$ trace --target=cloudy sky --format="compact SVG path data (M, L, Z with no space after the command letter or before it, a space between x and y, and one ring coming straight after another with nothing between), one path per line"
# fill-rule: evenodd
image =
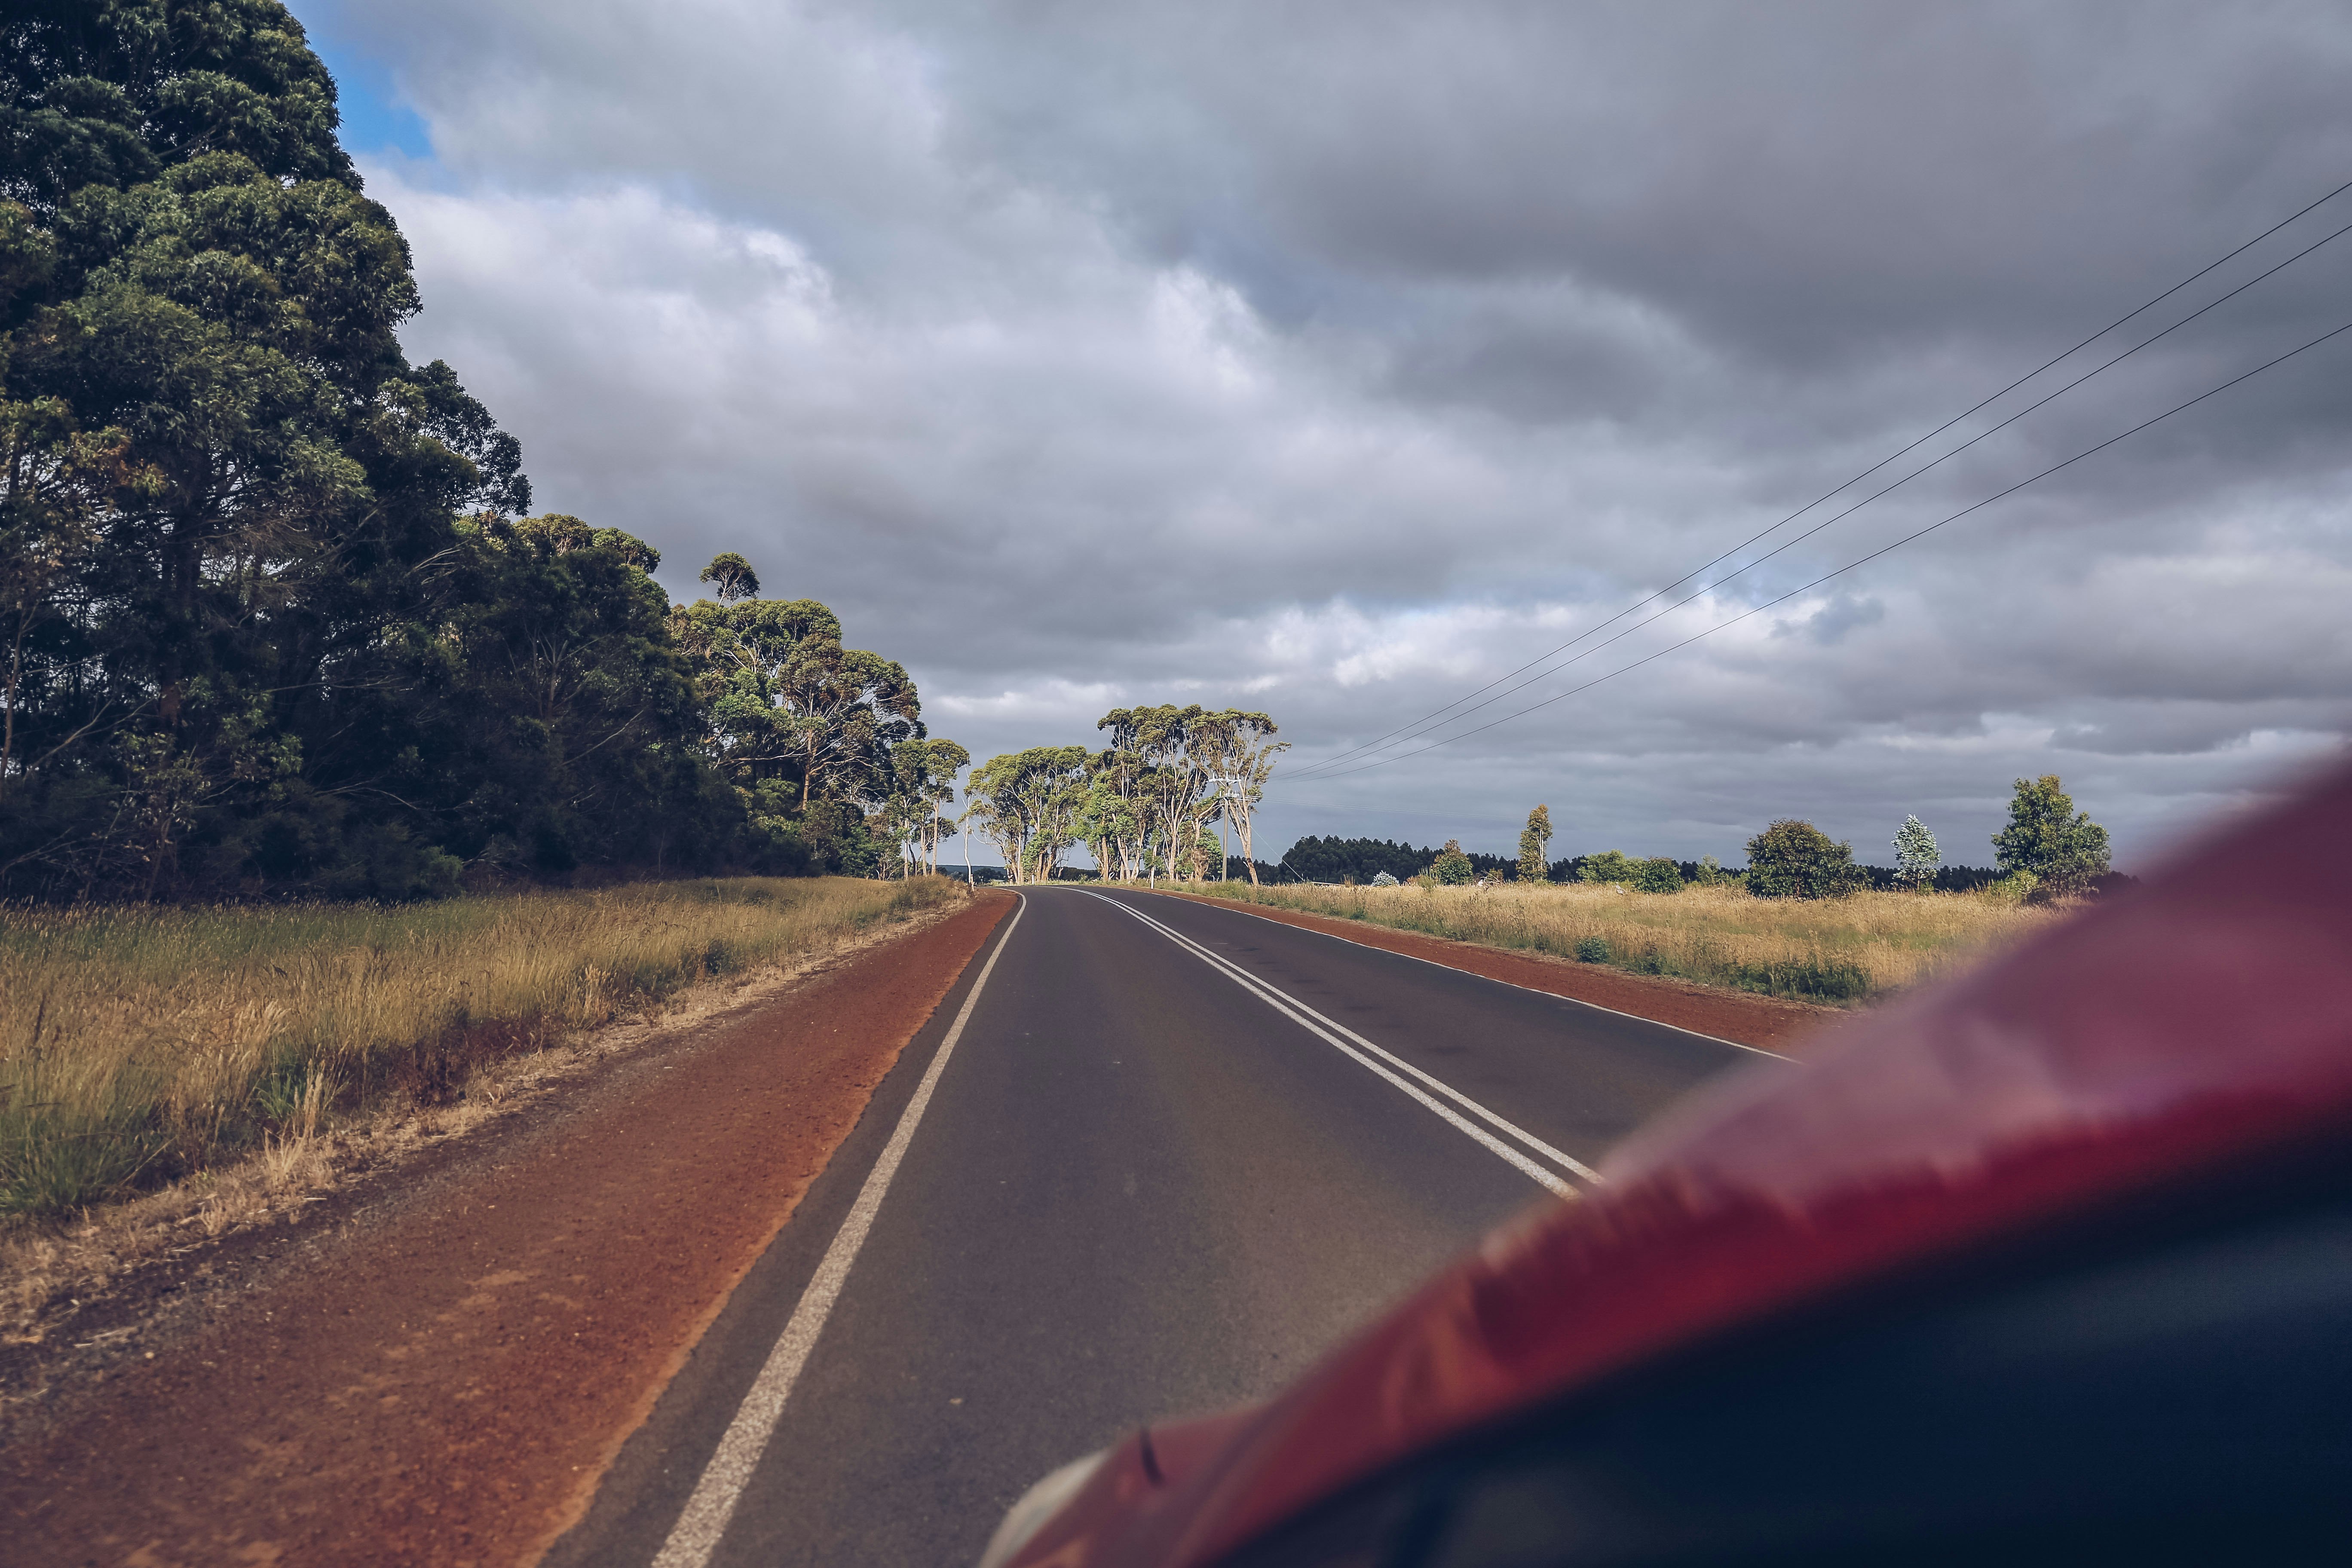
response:
M1107 708L1163 700L1266 709L1297 748L1264 809L1260 853L1315 831L1509 849L1530 805L1552 806L1555 850L1724 856L1776 816L1807 816L1874 861L1907 811L1938 831L1948 861L1985 864L2012 777L2057 772L2133 865L2339 747L2352 718L2352 333L2332 340L1835 580L1770 602L2352 321L2352 235L2319 248L1865 506L1840 512L2352 223L2347 191L1990 406L1626 619L1610 618L1780 521L2352 178L2352 16L2339 5L1160 4L834 5L755 0L295 0L345 90L346 142L412 241L427 308L405 333L413 358L446 357L524 443L540 504L646 536L679 596L715 551L741 551L773 594L818 597L919 678L930 726L976 752L1090 741ZM1420 739L1354 752L1580 637L1528 686ZM1406 753L1607 675L1611 679L1414 757ZM1716 587L1716 579L1820 522L1829 526Z

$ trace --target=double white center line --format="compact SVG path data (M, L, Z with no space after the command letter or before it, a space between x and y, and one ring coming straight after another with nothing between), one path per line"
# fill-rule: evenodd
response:
M1429 1110L1547 1189L1566 1197L1578 1191L1559 1173L1530 1157L1529 1152L1587 1182L1601 1183L1599 1173L1511 1122L1483 1105L1139 910L1120 900L1089 891L1086 893L1134 917L1199 958L1255 996Z

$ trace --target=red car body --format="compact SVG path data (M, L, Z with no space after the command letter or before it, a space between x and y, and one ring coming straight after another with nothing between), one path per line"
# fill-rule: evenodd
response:
M1948 1546L1971 1561L2181 1554L2210 1562L2218 1540L2259 1557L2352 1555L2347 1522L2352 1279L2345 1152L2352 1128L2352 771L2210 837L2143 887L2107 898L2018 951L1824 1035L1793 1068L1766 1065L1702 1090L1612 1153L1598 1191L1530 1213L1263 1406L1143 1431L1061 1482L1059 1508L1023 1524L994 1555L1017 1568L1206 1568L1206 1564L1922 1560Z

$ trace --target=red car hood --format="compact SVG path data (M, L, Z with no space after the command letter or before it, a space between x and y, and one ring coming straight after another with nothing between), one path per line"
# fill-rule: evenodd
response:
M1577 1201L1548 1205L1509 1226L1266 1405L1140 1434L1114 1451L1087 1484L1013 1560L1027 1568L1202 1565L1303 1508L1409 1454L1712 1335L2081 1209L2352 1126L2352 772L2339 772L2289 804L2212 837L2143 889L2110 898L2012 954L1827 1034L1804 1053L1805 1067L1739 1073L1696 1095L1619 1148L1604 1166L1607 1186Z

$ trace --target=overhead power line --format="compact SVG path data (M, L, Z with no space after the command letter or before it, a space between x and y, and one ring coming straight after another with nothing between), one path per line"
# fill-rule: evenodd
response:
M1425 732L1423 726L1437 727L1430 725L1430 721L1461 708L1472 699L1482 695L1547 661L1629 616L1637 612L1644 606L1664 596L1692 578L1720 564L1751 545L1759 542L1862 481L1884 468L1913 451L2014 391L2020 388L2095 342L2129 322L2179 292L2199 281L2244 253L2347 191L2352 191L2352 181L2347 181L2335 188L2294 213L2288 216L2203 268L2147 300L2141 304L2012 382L1900 448L1798 509L1765 529L1725 551L1708 562L1701 564L1642 598L1610 618L1596 625L1566 642L1542 654L1460 698L1369 742L1360 743L1321 762L1306 766L1286 775L1294 780L1304 779L1330 769L1354 756L1381 749L1389 742L1401 738L1411 739L1417 732ZM2197 314L2200 314L2246 288L2278 270L2279 267L2273 267L2259 276L2203 307ZM2288 265L2317 247L2315 243L2278 266ZM2343 229L2316 243L2325 244L2342 234ZM2089 376L2084 376L2071 384L2069 388L2060 388L2062 393L2079 384ZM2194 320L2193 316L2174 324L2174 328L2186 324L2187 320ZM1979 439L1994 432L1988 430L1975 439ZM1946 458L1956 455L1957 451L1964 448L1956 448L1954 453L1944 454ZM2012 422L2016 416L2012 415L2011 419L2003 424ZM2143 342L2139 347L2146 347L2148 343ZM2118 360L2128 355L2118 355ZM2117 361L2109 361L2109 366ZM1496 695L1508 695L1507 691ZM1476 707L1483 707L1487 704L1482 703ZM1916 477L1916 473L1906 478ZM1465 711L1477 710L1474 708ZM2022 412L2032 412L2031 408ZM1464 715L1455 713L1456 718ZM2097 374L2096 370L2090 374ZM1517 686L1510 689L1519 689ZM1543 678L1539 674L1536 679ZM2108 366L2102 366L2101 371ZM2042 405L2038 403L2032 406Z
M1500 686L1494 695L1464 709L1467 697L1449 706L1461 710L1433 724L1418 721L1395 733L1412 740L1432 733L1515 692L1559 672L1648 626L1696 597L1708 594L1811 538L2036 411L2089 380L2197 320L2204 314L2352 230L2348 223L2234 288L2147 339L2086 372L1925 464L1723 575L1698 591L1657 611L1559 664L1516 681L1512 677L1546 662L1633 611L1629 609L1480 689L1484 691ZM1297 782L1331 774L1339 758L1304 767L1289 776ZM1698 574L1692 573L1641 602L1645 605ZM1356 750L1361 753L1384 748L1384 742ZM1728 558L1735 551L1719 557L1710 566Z
M1325 780L1381 767L1454 743L1593 688L1788 602L2077 463L2352 330L2350 321L2233 378L1937 521L1925 526L1774 598L1600 676L1483 724L1412 751L1322 775ZM1673 606L1687 604L1710 590L1700 590Z

